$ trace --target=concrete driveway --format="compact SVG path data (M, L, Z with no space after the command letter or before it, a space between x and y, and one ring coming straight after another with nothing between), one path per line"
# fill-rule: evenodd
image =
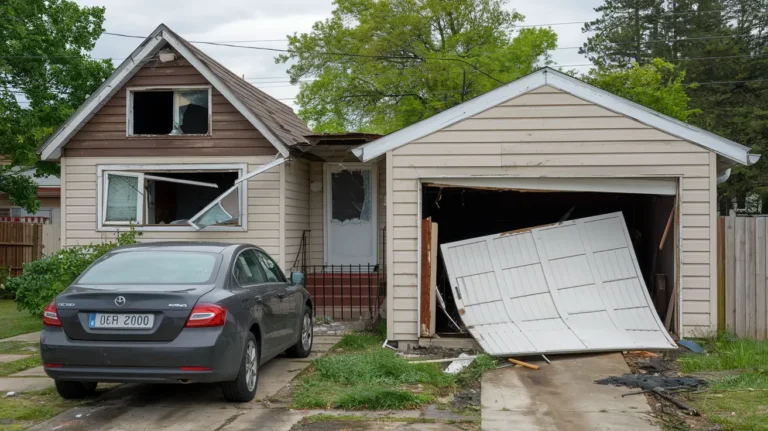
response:
M249 403L235 404L224 401L221 391L217 385L144 385L132 384L122 385L104 394L95 406L75 408L33 428L35 430L121 431L126 430L208 430L229 431L247 429L276 430L288 430L307 414L283 409L268 409L270 400L310 363L311 359L324 353L339 340L341 336L316 336L312 357L305 359L295 359L284 357L276 358L261 367L256 399Z
M622 397L620 395L637 390L595 384L594 380L631 372L620 353L551 356L551 365L542 360L531 362L541 366L539 370L516 367L503 368L483 373L481 400L482 406L482 429L487 431L516 429L525 430L560 430L577 431L608 430L660 430L652 423L651 410L644 395Z

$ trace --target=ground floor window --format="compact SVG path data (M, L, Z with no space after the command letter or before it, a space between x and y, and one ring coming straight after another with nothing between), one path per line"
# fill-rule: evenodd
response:
M199 229L210 226L241 227L243 221L242 210L245 206L243 200L243 183L236 183L243 173L240 169L224 170L166 170L160 168L143 170L106 170L102 171L101 216L101 225L106 226L135 225L173 228L188 227Z

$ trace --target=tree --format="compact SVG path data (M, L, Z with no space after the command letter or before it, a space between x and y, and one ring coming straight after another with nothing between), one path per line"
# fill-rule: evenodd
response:
M351 130L385 133L400 129L534 71L538 64L549 63L548 51L556 47L556 35L551 29L531 28L515 29L515 24L523 21L523 15L505 9L506 0L337 0L331 18L315 23L311 33L289 36L289 53L275 59L279 63L295 61L288 70L292 83L302 82L297 102L300 107L299 115L318 132L337 132Z
M642 66L637 63L633 64L631 68L602 68L594 69L584 79L591 84L607 91L664 114L682 121L687 121L692 114L700 113L699 109L690 108L690 99L683 84L685 77L685 72L678 69L672 64L657 58Z
M36 195L37 185L27 173L32 172L35 176L58 175L58 165L39 161L35 150L113 71L111 60L95 60L88 54L103 31L104 7L80 7L72 0L2 0L0 4L0 96L0 153L9 164L0 166L0 192L6 193L12 202L31 212L40 208Z

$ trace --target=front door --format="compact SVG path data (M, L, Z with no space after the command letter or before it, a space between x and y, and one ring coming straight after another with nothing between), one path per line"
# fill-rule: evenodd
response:
M358 265L377 264L377 170L375 165L344 163L342 167L338 164L328 164L326 171L326 241L325 260L328 265Z

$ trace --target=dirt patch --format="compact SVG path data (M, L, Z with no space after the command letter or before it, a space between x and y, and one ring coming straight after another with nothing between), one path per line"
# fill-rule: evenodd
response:
M451 403L453 408L458 411L463 411L468 409L472 410L479 409L481 405L481 386L479 380L477 383L468 387L460 388L454 395Z

